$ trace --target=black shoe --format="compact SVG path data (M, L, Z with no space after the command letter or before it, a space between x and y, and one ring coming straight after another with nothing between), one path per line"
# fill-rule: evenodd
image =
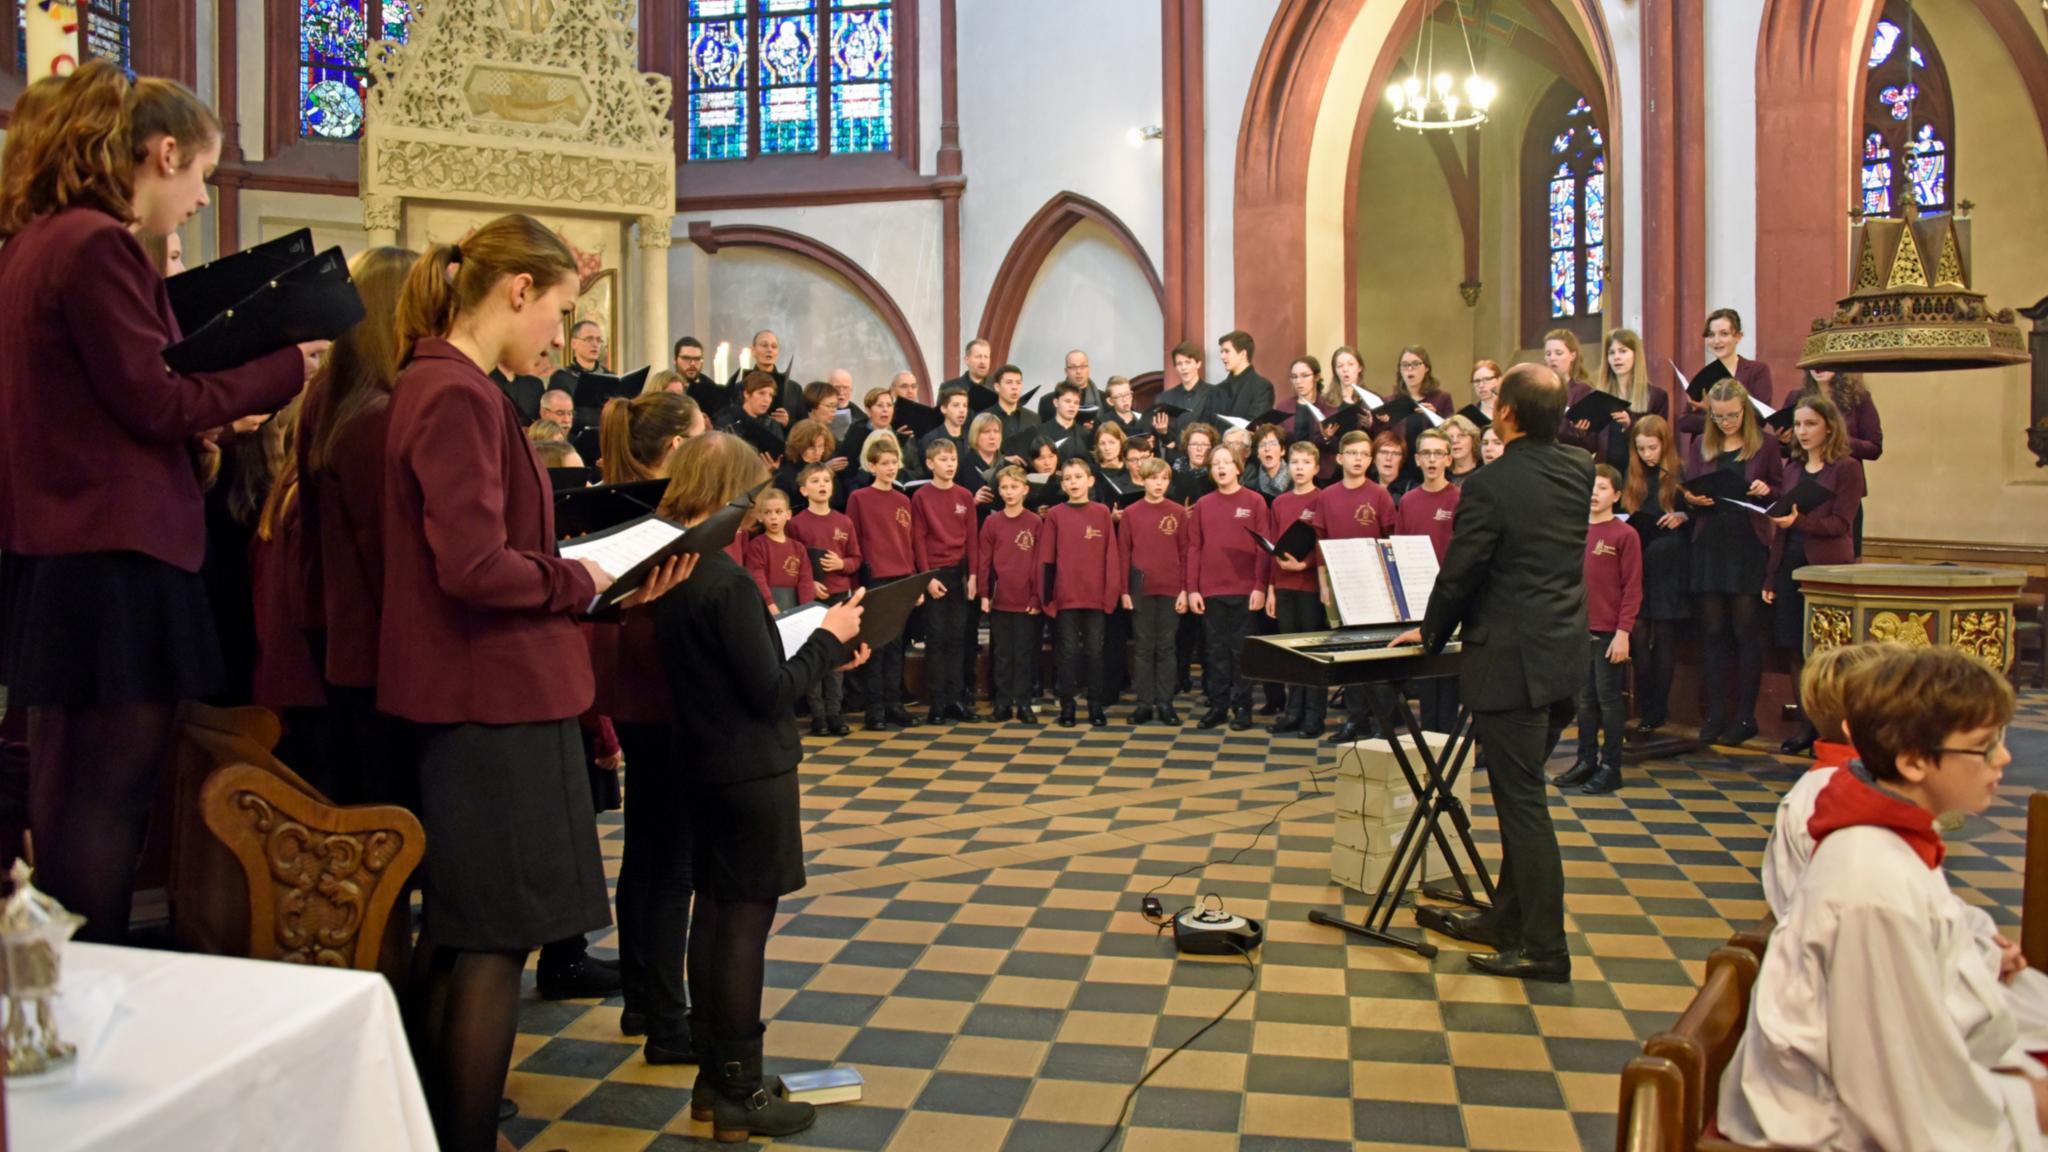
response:
M918 722L910 712L901 706L886 708L885 715L889 723L897 727L908 729L918 726Z
M1467 956L1468 965L1475 970L1488 975L1554 983L1570 983L1572 966L1568 955L1550 959L1538 959L1525 956L1520 951L1510 949L1494 954L1471 954Z
M629 1037L645 1036L647 1030L645 1013L632 1009L626 1009L621 1011L620 1020L620 1029L621 1035Z
M1738 723L1723 732L1718 742L1727 745L1741 745L1758 735L1758 726L1754 720L1747 720Z
M1230 719L1227 709L1212 707L1200 717L1197 723L1197 728L1205 730L1214 729Z
M518 1106L511 1098L501 1097L498 1113L498 1121L502 1124L516 1118L518 1114Z
M1070 698L1061 700L1057 718L1058 725L1062 727L1074 727L1076 720L1075 701Z
M1569 770L1552 779L1552 783L1561 788L1572 788L1580 786L1592 778L1599 770L1599 762L1581 759Z
M1816 740L1812 737L1794 737L1785 739L1779 746L1780 753L1787 755L1811 755Z
M828 731L827 723L824 717L814 715L811 720L810 727L810 734L814 736L825 736Z
M643 1046L643 1058L646 1063L654 1065L673 1065L698 1063L698 1059L689 1034L676 1038L666 1038L648 1037Z
M1324 724L1319 721L1312 721L1305 724L1298 730L1297 735L1302 738L1312 741L1319 740L1324 734Z
M1634 730L1639 734L1647 735L1655 732L1661 728L1665 722L1664 718L1660 717L1651 718L1646 716L1638 721Z
M1364 730L1359 725L1347 720L1329 738L1329 742L1338 745L1349 744L1369 738Z
M890 730L888 723L883 713L870 713L866 716L864 727L866 731L877 732L886 732Z
M1702 744L1711 745L1722 743L1724 734L1728 726L1724 723L1710 718L1700 725L1697 738Z
M1162 725L1177 727L1183 723L1182 719L1178 712L1171 706L1164 706L1159 709L1158 716L1159 721Z
M1614 793L1622 787L1622 772L1618 765L1604 765L1579 788L1580 793L1591 795L1602 795Z
M1109 721L1108 715L1103 707L1091 701L1089 708L1089 724L1094 727L1104 727L1108 725Z
M939 726L946 722L946 718L942 710L938 709L931 709L927 712L925 723L931 726Z
M1037 726L1039 721L1034 709L1028 704L1017 708L1015 714L1016 721L1020 724L1028 726Z
M1239 708L1235 713L1230 722L1230 728L1235 731L1241 731L1248 730L1253 727L1254 723L1252 712L1249 708Z
M1275 735L1281 735L1297 731L1301 728L1301 722L1299 718L1291 716L1284 716L1269 727L1269 732Z
M828 721L828 733L835 738L850 735L851 729L842 717L835 715Z
M1459 940L1497 949L1499 945L1492 923L1483 912L1471 911L1460 912L1433 906L1416 905L1415 918L1418 926Z
M541 969L537 975L537 985L540 996L546 1000L605 998L618 994L623 986L617 964L585 955L557 969Z
M716 1077L713 1083L713 1136L718 1143L739 1143L753 1135L788 1136L809 1128L815 1121L816 1109L812 1104L793 1102L772 1093L762 1074L762 1039L759 1031L752 1036L729 1042L720 1036L716 1052Z
M979 715L958 702L945 707L941 713L943 718L959 722L976 722L983 718Z
M1271 701L1267 701L1259 710L1259 714L1268 716L1280 714L1284 707L1283 703Z
M1154 718L1154 707L1147 705L1140 705L1134 709L1130 719L1131 724L1135 726L1148 723Z

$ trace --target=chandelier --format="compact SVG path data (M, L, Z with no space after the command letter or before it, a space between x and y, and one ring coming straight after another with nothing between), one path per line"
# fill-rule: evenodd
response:
M1958 200L1952 213L1923 215L1904 154L1896 161L1904 170L1902 208L1895 217L1855 212L1852 228L1856 270L1853 286L1830 317L1814 320L1797 365L1802 368L1891 373L1955 371L2027 363L2030 357L2012 310L1990 308L1984 293L1973 290L1973 250L1969 200ZM1906 27L1908 83L1912 76L1914 13L1909 1ZM1912 139L1909 109L1907 139Z
M1424 27L1406 79L1389 85L1386 95L1394 113L1393 121L1397 128L1411 128L1421 131L1441 131L1481 126L1488 120L1487 111L1498 91L1495 85L1479 73L1462 12L1456 18L1467 58L1468 69L1461 82L1449 70L1438 72L1434 57L1437 19L1433 10L1424 20Z

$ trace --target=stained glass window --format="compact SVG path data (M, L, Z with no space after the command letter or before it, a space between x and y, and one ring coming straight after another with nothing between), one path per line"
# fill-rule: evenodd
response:
M1862 124L1864 145L1857 163L1861 210L1867 214L1891 214L1898 211L1907 188L1923 213L1949 211L1956 159L1954 152L1954 112L1950 85L1937 48L1924 25L1913 19L1903 0L1888 0L1872 34Z
M300 134L310 139L340 141L356 139L361 133L370 42L381 39L404 43L413 13L412 0L299 0L299 106Z
M895 14L892 0L690 0L688 29L687 160L710 161L763 156L886 152L894 147Z
M82 25L84 50L87 56L109 59L129 68L134 67L129 0L85 0L77 5ZM26 72L27 33L26 13L29 0L16 0L16 71Z
M1604 138L1589 102L1561 84L1544 101L1531 132L1533 146L1544 148L1540 262L1549 304L1535 315L1549 321L1586 321L1596 334L1605 293L1605 250L1607 215Z

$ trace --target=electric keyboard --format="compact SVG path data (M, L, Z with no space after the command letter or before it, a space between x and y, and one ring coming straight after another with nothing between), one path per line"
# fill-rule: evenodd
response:
M1389 642L1414 625L1384 625L1319 632L1248 637L1242 652L1241 675L1251 681L1274 681L1325 688L1455 675L1459 645L1454 639L1442 652L1431 656L1418 644L1390 649Z

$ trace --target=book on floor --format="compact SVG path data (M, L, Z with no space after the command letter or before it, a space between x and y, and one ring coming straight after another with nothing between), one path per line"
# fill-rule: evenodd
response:
M790 1101L820 1105L860 1101L863 1095L864 1081L858 1069L845 1065L836 1065L829 1068L810 1071L783 1074L782 1079Z

